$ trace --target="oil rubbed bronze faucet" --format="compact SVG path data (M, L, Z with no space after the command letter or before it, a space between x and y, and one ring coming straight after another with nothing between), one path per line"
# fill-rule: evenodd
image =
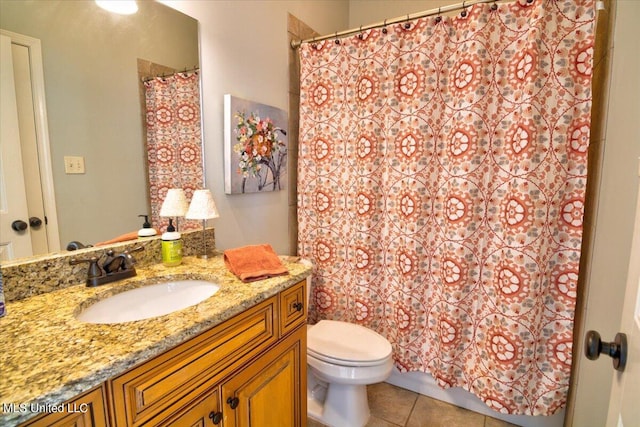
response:
M86 262L89 264L86 286L93 287L109 283L118 280L135 276L136 273L134 265L136 261L130 253L144 250L143 245L129 250L125 250L124 252L117 254L112 250L108 250L99 257L94 256L89 258L73 258L68 262L72 265L75 265Z

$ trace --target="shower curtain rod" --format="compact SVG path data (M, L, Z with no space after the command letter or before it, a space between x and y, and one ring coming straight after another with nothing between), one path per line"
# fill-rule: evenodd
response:
M188 69L185 66L185 69L181 71L175 71L167 74L167 73L158 74L158 75L150 77L146 77L142 78L142 82L147 82L159 77L165 78L166 77L170 77L176 74L183 73L185 73L195 71L199 71L199 67L197 66L192 67L194 68Z
M391 19L386 19L382 22L371 24L357 28L350 29L323 36L315 37L302 40L291 40L291 47L296 50L303 43L308 43L321 41L333 38L337 39L341 37L347 36L361 32L365 30L382 27L392 24L404 22L424 17L431 16L458 10L464 9L475 4L492 3L497 3L499 0L469 0L463 2L425 11L415 13L404 16ZM528 4L534 0L527 0Z

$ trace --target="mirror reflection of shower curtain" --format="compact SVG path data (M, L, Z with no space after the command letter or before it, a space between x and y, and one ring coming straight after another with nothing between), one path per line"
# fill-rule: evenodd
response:
M160 232L165 231L169 219L158 216L168 189L183 188L189 201L195 190L203 188L204 182L201 135L200 98L200 82L198 71L178 73L171 76L155 78L144 83L145 89L149 191L151 206L151 224ZM197 222L180 220L180 231L201 228Z
M595 6L592 0L537 1L519 1L493 6L488 4L469 6L466 17L423 18L381 29L373 29L339 41L329 40L300 46L301 88L298 187L299 254L315 262L310 309L311 320L339 319L370 326L393 343L396 366L402 371L429 371L442 387L464 387L498 412L549 416L566 404L572 354L572 335L581 240L590 123L591 83Z

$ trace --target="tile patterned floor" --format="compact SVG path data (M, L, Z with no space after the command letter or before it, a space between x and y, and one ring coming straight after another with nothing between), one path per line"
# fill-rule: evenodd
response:
M515 425L452 405L387 383L379 383L367 387L371 417L366 427L515 427ZM323 427L323 425L308 418L308 427Z

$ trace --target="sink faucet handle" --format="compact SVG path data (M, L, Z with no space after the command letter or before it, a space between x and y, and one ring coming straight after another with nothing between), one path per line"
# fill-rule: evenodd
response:
M69 264L71 265L75 265L86 262L89 263L88 275L88 279L99 277L103 276L103 272L98 263L98 257L94 256L90 258L74 258L70 259Z
M143 250L144 250L144 246L139 246L128 250L123 251L124 259L124 266L127 270L128 269L132 268L136 261L132 255L130 254L133 252L137 252Z

